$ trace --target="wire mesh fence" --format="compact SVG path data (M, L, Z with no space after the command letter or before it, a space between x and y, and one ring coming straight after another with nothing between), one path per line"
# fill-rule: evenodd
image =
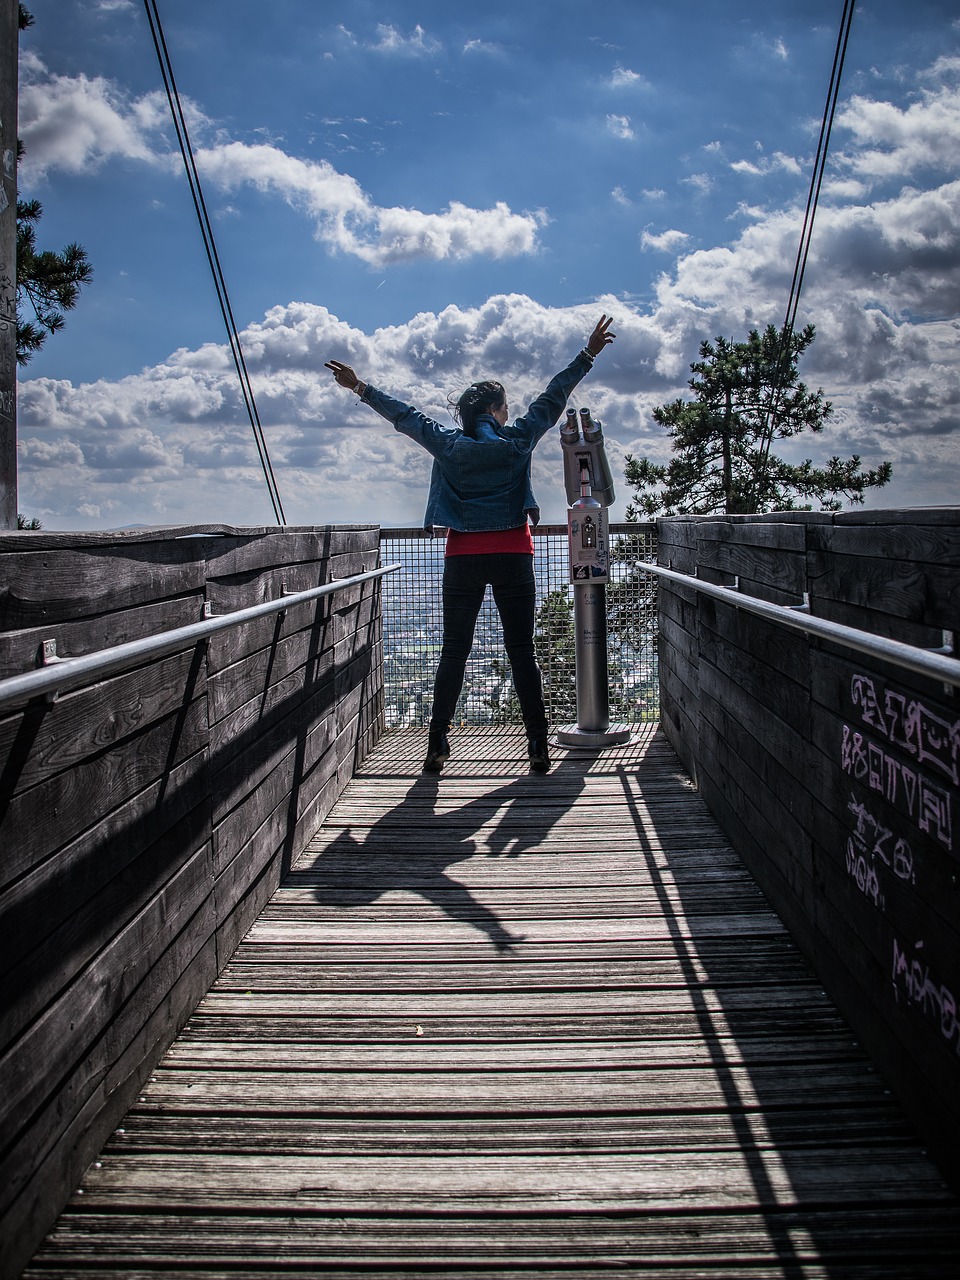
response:
M441 591L444 538L429 538L420 529L381 529L381 563L400 562L403 568L382 581L386 727L420 727L429 721L433 681L442 641ZM611 575L606 591L608 642L609 700L611 721L631 724L659 719L656 581L641 568L644 561L656 561L656 524L624 523L610 525ZM540 526L534 533L534 563L538 594L535 637L549 719L553 725L576 723L575 646L572 585L569 580L566 526ZM488 589L478 621L455 722L464 725L523 723L503 647L499 617Z

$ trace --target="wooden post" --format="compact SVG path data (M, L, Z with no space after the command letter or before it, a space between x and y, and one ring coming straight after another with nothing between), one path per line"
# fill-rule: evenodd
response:
M18 54L18 0L0 0L0 529L17 529L16 331L16 206Z

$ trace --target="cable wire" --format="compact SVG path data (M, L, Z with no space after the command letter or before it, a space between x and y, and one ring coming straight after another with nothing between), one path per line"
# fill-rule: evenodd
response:
M833 123L839 98L840 85L856 0L844 0L837 42L819 136L800 238L781 335L779 358L765 419L760 461L765 462L772 443L776 422L776 415L784 378L789 365L792 340L809 253L814 223L822 186Z
M286 520L252 386L246 365L240 338L234 317L205 201L187 126L168 51L156 0L144 0L144 4L188 182L216 292L244 402L253 433L275 517L280 526L286 525Z

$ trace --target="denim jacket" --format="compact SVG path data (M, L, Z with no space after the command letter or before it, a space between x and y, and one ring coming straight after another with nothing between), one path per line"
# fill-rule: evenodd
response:
M535 527L541 514L531 484L531 455L538 442L559 419L571 391L592 367L593 357L584 349L557 375L514 423L501 426L491 415L481 414L476 421L476 439L466 436L459 427L445 426L368 384L361 399L433 455L434 460L424 522L425 529L441 526L467 532L509 529L525 524L528 516Z

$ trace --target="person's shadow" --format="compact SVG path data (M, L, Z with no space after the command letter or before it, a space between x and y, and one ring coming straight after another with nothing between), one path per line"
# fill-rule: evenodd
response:
M341 908L357 908L369 905L395 889L418 894L441 909L448 917L484 932L500 953L511 953L525 939L510 932L492 909L478 900L468 888L446 872L449 865L477 856L515 858L540 847L551 828L575 803L591 761L563 756L548 775L524 775L462 804L444 801L445 776L422 773L409 786L401 801L365 827L358 814L358 825L345 827L308 860L302 858L295 870L311 879L318 904Z

